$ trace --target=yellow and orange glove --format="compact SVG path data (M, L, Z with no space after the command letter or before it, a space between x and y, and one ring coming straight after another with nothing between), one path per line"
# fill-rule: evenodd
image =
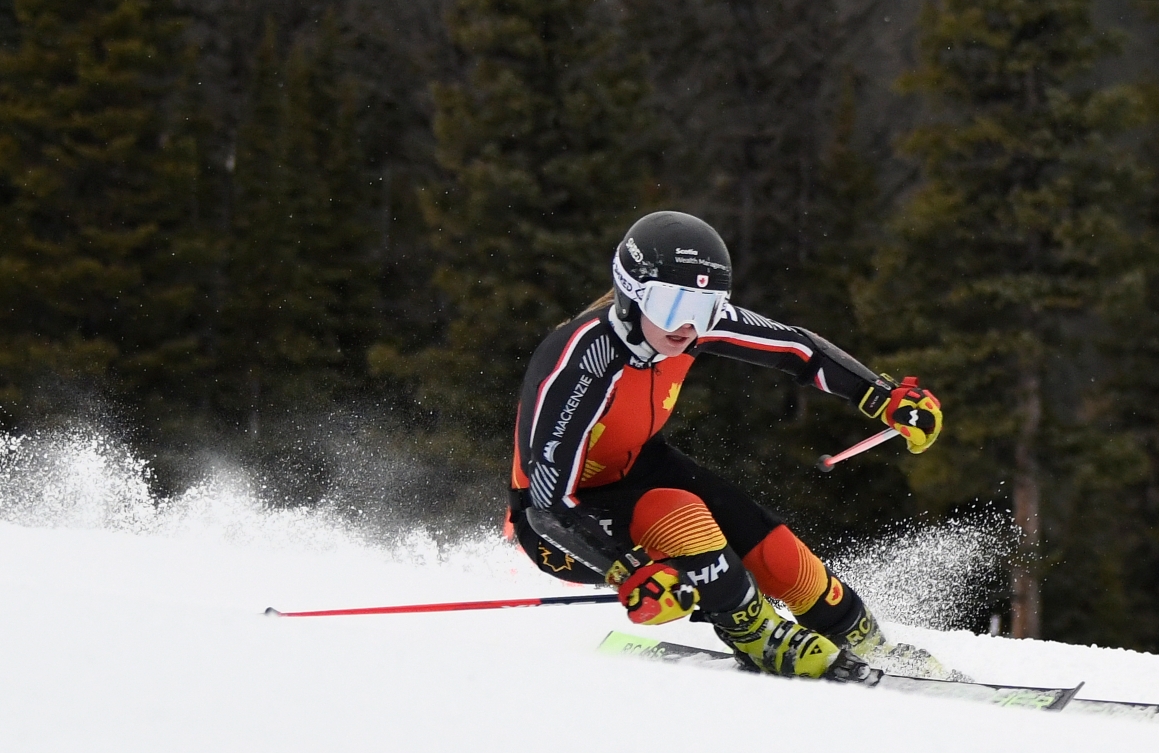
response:
M633 623L653 625L669 622L687 616L699 600L699 592L686 578L682 572L667 564L655 562L647 555L643 547L637 546L616 560L606 573L606 582L617 588L620 602L627 608L629 618Z
M859 405L861 411L872 418L879 417L888 426L899 432L906 440L908 449L911 453L920 454L929 448L936 440L942 428L943 419L939 401L931 392L919 386L917 377L906 377L899 386L889 375L883 375L864 395Z

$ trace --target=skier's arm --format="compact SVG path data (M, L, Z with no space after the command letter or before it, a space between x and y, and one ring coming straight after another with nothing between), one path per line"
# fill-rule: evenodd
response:
M820 390L846 398L868 417L880 419L903 435L911 452L920 453L932 445L940 432L942 423L940 404L930 392L917 386L916 378L908 378L900 385L889 376L876 374L847 353L818 335L802 328L785 325L738 307L728 306L720 322L696 343L696 351L720 355L760 365L777 368L790 374L801 384L811 384Z
M810 384L823 391L843 397L857 405L870 387L879 380L879 376L852 357L823 338L805 329L779 323L750 311L729 305L724 316L711 331L698 339L695 349L697 353L710 353L784 371L793 376L798 383Z
M593 520L575 510L580 504L575 493L583 473L592 430L596 422L606 409L622 371L622 363L609 333L600 329L594 321L571 334L558 350L550 348L532 358L544 370L534 383L535 389L525 391L520 410L520 435L527 438L519 455L531 505L524 513L531 528L543 539L595 571L604 575L621 552L610 546L602 531L591 530Z
M533 405L523 407L530 408L529 441L523 463L529 482L530 499L535 508L561 514L579 504L574 495L582 475L590 436L595 423L606 408L621 372L615 363L616 356L608 333L596 335L590 327L576 332L545 377L540 381Z

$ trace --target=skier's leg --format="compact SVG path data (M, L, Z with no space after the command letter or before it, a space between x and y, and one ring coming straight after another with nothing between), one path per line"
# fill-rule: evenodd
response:
M700 594L699 608L713 612L731 609L740 604L748 589L748 582L740 558L732 549L702 500L689 492L677 489L661 488L646 491L634 505L629 530L633 542L643 547L654 560L671 560L671 564L684 572Z
M762 594L701 499L692 493L680 489L661 488L647 491L636 503L630 527L632 539L644 548L653 559L664 560L681 570L700 593L700 614L715 626L719 637L733 649L738 661L747 668L770 673L816 677L824 675L839 679L858 679L860 661L843 652L829 639L801 625L781 618Z
M651 465L661 469L667 485L686 490L702 499L730 545L753 575L760 590L766 594L783 601L802 624L845 645L856 643L845 638L866 617L873 622L856 590L840 582L804 543L796 537L778 516L757 503L739 487L664 442L654 442L649 445Z
M842 583L803 542L798 539L786 525L780 525L768 533L743 559L745 565L753 574L757 582L767 593L783 601L801 623L849 646L857 645L862 637L855 632L851 633L862 620L873 621L856 591Z
M702 500L733 550L753 574L758 591L785 601L801 624L823 634L839 647L847 649L877 665L883 665L882 656L915 653L920 663L925 652L903 644L895 646L887 642L876 620L854 588L836 578L804 544L797 539L778 516L757 503L740 488L668 444L658 435L646 445L637 464L627 479L637 484L652 483L690 492ZM917 675L958 677L955 673L946 673L935 660L930 662L930 669L894 667Z
M825 635L840 646L852 648L871 635L881 640L876 622L855 590L837 579L814 554L790 530L779 516L758 504L740 487L698 463L657 436L646 447L640 461L650 475L663 476L666 485L686 490L702 499L732 548L741 558L746 568L753 573L758 590L784 602L803 625Z
M753 574L758 584L771 595L784 601L800 623L824 635L876 667L897 673L944 679L965 679L961 674L947 669L928 652L910 645L889 643L873 615L855 590L842 582L783 524L772 531L743 558L744 564Z

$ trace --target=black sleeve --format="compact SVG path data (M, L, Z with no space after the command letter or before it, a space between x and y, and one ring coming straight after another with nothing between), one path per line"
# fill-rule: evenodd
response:
M790 374L801 384L809 383L823 391L843 397L866 412L863 402L879 389L880 377L855 359L823 338L805 329L782 324L745 309L729 305L717 325L697 341L695 353L709 353L781 370Z
M564 344L562 351L544 354L549 360L546 375L534 384L534 391L528 390L520 412L527 415L527 443L524 450L523 468L529 479L531 501L536 508L559 510L575 507L578 503L574 493L581 478L590 435L595 424L606 408L622 370L622 356L612 342L613 334L596 319L589 324L576 330Z

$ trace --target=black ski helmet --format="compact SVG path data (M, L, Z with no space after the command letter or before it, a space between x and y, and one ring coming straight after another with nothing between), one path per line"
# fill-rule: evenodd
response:
M732 269L728 250L720 235L709 225L695 216L675 211L662 211L643 216L631 226L618 246L613 265L614 297L618 317L624 321L633 321L639 310L638 303L641 290L646 283L653 280L694 290L730 292Z

